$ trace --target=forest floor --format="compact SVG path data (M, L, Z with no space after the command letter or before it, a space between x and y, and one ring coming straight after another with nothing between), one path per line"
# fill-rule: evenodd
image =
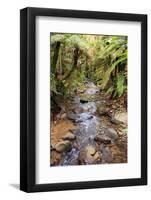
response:
M124 101L125 97L121 97L116 99L112 99L111 96L104 91L100 91L100 89L91 82L87 82L85 89L81 90L77 90L77 94L74 98L69 99L63 104L62 109L51 122L51 139L50 165L53 166L81 165L93 164L114 163L127 163L127 111L126 104Z

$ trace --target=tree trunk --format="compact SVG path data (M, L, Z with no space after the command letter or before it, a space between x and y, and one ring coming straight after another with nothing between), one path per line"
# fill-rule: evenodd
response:
M59 53L59 57L58 55L59 59L59 62L57 63L56 70L57 80L62 80L62 48L60 48Z
M73 68L77 68L78 59L79 55L79 48L76 47L74 50L73 61L74 61L73 64Z
M52 67L51 71L54 75L55 74L55 70L58 58L60 46L60 44L62 43L58 42L57 41L55 49L52 63Z
M65 79L69 78L74 70L78 68L77 63L78 65L79 52L79 48L76 47L74 50L73 57L73 66L71 70L67 75L62 78Z

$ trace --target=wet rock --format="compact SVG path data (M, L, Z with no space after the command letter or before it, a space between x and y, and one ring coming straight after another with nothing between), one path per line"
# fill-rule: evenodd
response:
M118 124L123 124L123 122L119 120L114 117L113 116L110 120L113 124L120 125Z
M88 102L88 103L80 105L81 108L82 106L83 112L87 112L93 114L96 112L96 106L95 102Z
M109 111L110 110L109 106L106 105L108 104L102 103L100 105L100 102L97 106L97 110L100 116L101 115L106 115Z
M95 136L94 139L95 141L100 143L109 144L111 143L111 138L110 138L106 135L100 135L102 134Z
M63 136L63 140L67 140L71 141L76 139L76 137L73 133L69 132L68 132Z
M77 117L77 114L71 112L67 114L68 119L75 121Z
M127 124L128 117L127 116L127 112L121 112L119 113L115 113L114 118L116 120L120 121L122 123Z
M106 147L102 149L102 162L109 163L111 163L113 158L112 157L112 153L110 149L108 148L110 147Z
M85 93L85 94L80 95L80 103L87 103L91 101L94 101L96 98L96 94L89 94Z
M55 150L60 153L68 151L70 151L72 147L72 143L70 141L66 140L64 141L58 142L55 146Z
M114 130L116 129L110 128L102 127L96 132L98 133L95 137L94 139L97 143L97 141L101 143L107 144L111 144L109 143L113 142L118 139L118 135L116 131Z
M96 150L94 146L91 146L89 145L87 146L83 149L80 151L78 159L79 160L79 164L83 165L83 164L87 165L88 164L93 164L97 163L97 161L101 160L101 156L99 154Z
M114 130L116 129L111 128L107 128L105 132L106 135L113 140L117 140L118 139L118 135L116 131Z
M80 133L80 128L76 127L78 128L72 129L68 130L75 135Z
M51 144L50 149L51 151L55 149L55 145L53 144Z

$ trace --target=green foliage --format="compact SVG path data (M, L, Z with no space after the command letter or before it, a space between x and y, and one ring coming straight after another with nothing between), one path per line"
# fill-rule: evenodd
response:
M55 75L51 73L50 82L50 86L51 92L56 93L54 94L59 94L59 92L57 90L57 82L55 78Z
M122 96L124 92L127 88L127 87L128 86L124 85L125 81L125 77L123 73L121 73L117 76L116 81L116 92L114 96L118 96L118 97Z
M101 85L102 88L105 88L107 85L111 77L111 73L115 70L116 66L118 69L122 64L126 64L127 60L127 37L123 36L107 36L100 40L100 42L101 48L97 51L100 53L97 53L97 58L95 56L95 63L97 59L100 61L95 71L95 74L96 82Z
M86 49L88 46L86 41L82 39L79 35L73 35L66 40L66 45L69 45L67 46L72 48L75 47L82 49Z
M52 34L51 39L51 45L55 44L57 42L62 42L65 38L66 37L62 34Z
M101 88L112 94L113 97L119 97L123 95L126 91L127 77L126 69L127 61L127 36L109 36L93 35L75 34L71 34L51 33L51 38L50 42L51 48L50 47L51 53L51 73L50 78L51 92L56 96L67 98L70 94L74 95L78 87L79 88L84 88L84 82L86 78L89 78L95 82Z
M81 72L81 74L78 70L74 70L70 77L68 79L64 79L62 82L65 90L65 94L67 95L70 94L74 94L77 88L82 87L84 84L84 77L85 79L84 73Z
M107 91L107 93L111 93L113 96L114 97L121 97L123 95L127 88L127 86L125 82L126 82L126 80L125 76L123 72L119 73L117 77L116 76L113 84Z
M114 62L112 64L104 73L103 76L102 84L102 88L105 88L110 78L112 72L118 64L121 64L125 62L126 60L127 62L127 51L125 52L120 55L119 55L118 59Z
M126 37L114 36L109 36L107 39L106 37L104 42L103 40L103 44L105 42L106 45L103 45L104 47L103 51L100 54L99 58L106 58L110 56L111 58L111 60L115 60L115 58L121 55L125 50L126 48L127 50L127 41Z

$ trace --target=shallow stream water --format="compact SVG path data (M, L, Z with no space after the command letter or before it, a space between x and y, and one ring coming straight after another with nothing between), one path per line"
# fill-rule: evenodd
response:
M90 144L94 145L94 141L92 138L97 134L97 130L100 125L100 120L96 115L96 108L97 110L96 102L94 101L90 101L82 103L80 101L80 96L76 96L73 103L74 104L74 108L77 109L81 110L81 112L77 114L76 113L75 122L76 124L79 129L78 130L76 133L76 141L74 142L72 150L64 155L60 163L60 165L73 165L78 164L78 156L81 149L85 146L89 144ZM84 92L84 94L94 95L98 92L98 88L92 83L88 83L87 86L87 88Z
M113 112L117 110L120 105L117 101L107 98L106 93L104 92L100 92L97 86L95 86L92 82L88 82L84 90L77 95L70 104L67 115L69 120L71 120L78 129L72 130L67 130L76 135L76 139L72 141L72 148L69 152L65 151L61 154L61 158L57 164L57 166L63 166L85 164L93 164L114 163L127 163L127 136L121 131L125 128L122 126L127 127L127 124L114 124L110 117L114 116ZM112 129L112 133L110 133L110 139L114 134L114 138L116 135L116 140L104 139L107 135L106 131L109 133ZM106 105L110 109L106 112L112 112L112 116L105 115L102 109L107 108ZM100 137L103 137L103 141L96 139L100 134L104 134ZM124 116L128 112L124 111ZM90 152L85 154L85 150ZM120 111L124 108L120 107ZM120 131L121 135L118 135ZM82 155L84 151L84 156ZM80 160L82 156L82 161ZM97 160L95 159L97 156ZM88 161L84 162L88 159Z

